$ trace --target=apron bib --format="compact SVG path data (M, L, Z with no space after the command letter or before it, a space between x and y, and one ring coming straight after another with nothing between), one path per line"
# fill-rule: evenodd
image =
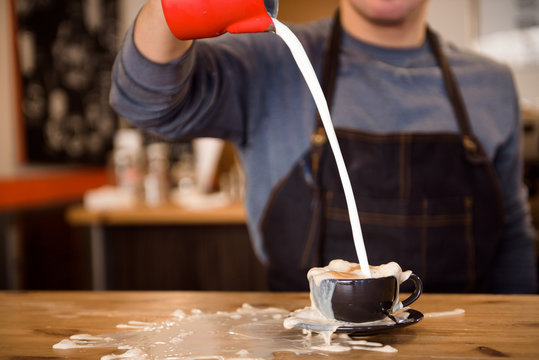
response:
M493 259L503 226L503 204L499 183L493 166L471 128L467 113L456 81L435 34L427 28L427 38L441 70L446 90L459 126L459 133L424 133L404 132L385 134L337 128L336 132L356 198L369 263L375 266L395 260L405 270L409 269L422 278L425 290L432 292L462 292L485 291L489 267ZM264 247L268 257L268 284L271 290L290 291L308 290L307 271L314 266L324 266L333 259L357 260L343 189L331 149L327 142L321 121L317 118L310 149L275 187L266 206L261 223ZM322 86L330 108L337 76L341 26L337 13L323 63Z

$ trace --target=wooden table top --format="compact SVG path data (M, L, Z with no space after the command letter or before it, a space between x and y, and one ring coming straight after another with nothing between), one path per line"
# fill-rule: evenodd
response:
M233 311L244 303L260 307L277 306L291 311L309 305L308 293L174 292L82 292L2 292L0 296L0 359L38 359L46 358L97 359L113 352L118 354L123 351L111 349L80 349L64 350L52 349L53 345L72 335L81 333L95 335L117 332L116 325L133 320L152 322L170 319L171 313L179 308L185 311L196 308L204 312ZM420 359L425 358L464 359L481 359L503 357L526 359L539 359L539 295L454 295L424 294L412 307L424 313L448 311L458 308L464 308L466 314L442 317L427 317L418 323L411 326L372 336L368 341L376 341L396 348L398 353L379 353L357 350L325 356L313 355L310 359L354 359L367 357ZM290 353L279 353L276 358L302 358Z
M170 204L164 205L157 207L149 207L144 205L140 205L132 208L116 209L94 211L88 210L80 205L69 208L66 214L67 221L72 225L84 226L97 224L106 225L203 225L225 225L230 224L234 225L245 224L246 220L246 214L242 203L233 203L226 206L211 208L202 210L188 209L178 206Z

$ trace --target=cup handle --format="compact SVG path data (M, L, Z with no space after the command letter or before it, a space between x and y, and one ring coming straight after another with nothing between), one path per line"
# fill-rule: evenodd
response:
M415 288L413 292L409 297L402 301L403 308L404 307L408 306L418 299L421 294L423 290L423 286L422 281L418 276L412 273L406 281L410 280L414 282L414 284Z

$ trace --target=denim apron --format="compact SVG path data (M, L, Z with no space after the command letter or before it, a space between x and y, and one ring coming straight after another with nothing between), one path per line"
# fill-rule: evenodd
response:
M369 262L372 266L395 261L405 270L411 270L422 278L425 290L432 292L464 292L485 291L489 278L489 267L493 260L503 227L503 203L499 184L493 165L472 130L459 88L436 34L427 28L427 38L442 73L445 88L460 130L456 133L420 133L412 132L378 133L336 128L336 132L353 187ZM311 147L272 191L261 221L264 248L268 257L268 284L271 290L298 291L309 289L306 274L312 266L323 266L333 259L357 260L344 193L333 155L318 116L311 139ZM335 87L341 32L341 25L337 14L323 61L322 86L330 107Z

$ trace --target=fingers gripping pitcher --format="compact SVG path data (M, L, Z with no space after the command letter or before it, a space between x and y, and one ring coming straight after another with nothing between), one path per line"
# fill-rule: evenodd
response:
M172 32L177 38L185 40L215 37L225 33L246 33L274 31L273 18L277 17L278 0L161 0L165 19Z

